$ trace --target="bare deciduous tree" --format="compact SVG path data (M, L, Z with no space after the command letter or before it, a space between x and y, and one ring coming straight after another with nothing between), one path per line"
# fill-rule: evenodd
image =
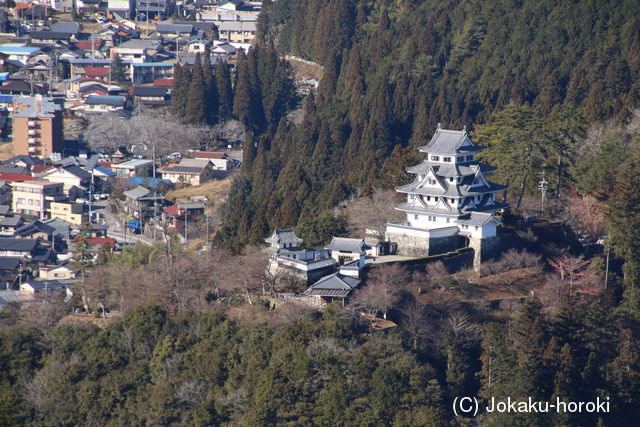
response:
M385 239L386 226L388 222L400 221L404 218L404 214L394 209L394 205L401 201L401 196L396 192L392 190L386 190L376 189L371 196L355 198L347 202L349 205L346 210L350 227L353 231L352 234L356 236L364 236L368 229L379 242L383 242Z

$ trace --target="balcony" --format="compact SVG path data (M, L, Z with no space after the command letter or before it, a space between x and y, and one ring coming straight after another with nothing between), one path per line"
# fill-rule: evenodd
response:
M38 143L38 139L36 138L28 138L28 143L30 144L34 144Z
M28 126L31 127L35 127L37 124L37 122L33 120L29 120L31 121L28 121Z
M36 136L37 134L37 130L33 129L29 129L28 131L28 135L32 136Z
M31 153L38 153L39 155L39 149L37 147L31 146L32 147L28 147L28 152Z

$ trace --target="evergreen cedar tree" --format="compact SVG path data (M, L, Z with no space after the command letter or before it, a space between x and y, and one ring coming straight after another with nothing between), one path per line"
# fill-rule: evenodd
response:
M119 85L125 85L129 80L126 71L124 63L117 52L113 57L111 62L110 69L110 76L111 80Z
M565 296L557 316L544 316L536 300L525 301L510 324L499 316L471 334L449 331L439 337L437 346L422 338L414 348L412 336L401 327L387 333L365 334L336 305L309 318L273 326L266 322L254 323L225 315L225 311L183 312L170 317L163 308L147 303L126 311L123 317L102 329L90 323L43 330L32 321L28 327L13 324L11 308L3 313L0 330L0 398L0 419L7 425L35 424L80 424L89 419L103 425L112 423L164 425L178 423L201 425L237 424L258 425L294 424L397 425L439 425L452 418L450 408L454 397L462 395L517 399L587 401L609 397L611 413L583 413L484 414L484 423L505 425L627 425L626 420L640 416L637 386L640 376L640 350L636 333L626 325L633 319L623 312L611 310L600 303L582 303ZM447 321L434 318L427 321L438 323Z
M595 168L593 158L583 159L575 155L590 121L621 116L640 101L640 28L632 17L640 8L636 1L623 0L616 4L578 2L570 10L550 0L535 3L508 1L496 5L485 0L473 3L422 1L409 2L349 0L282 0L265 3L258 26L258 44L246 55L238 54L233 113L248 129L242 185L233 185L234 200L243 202L224 207L225 225L217 236L218 245L233 247L265 238L259 231L281 226L299 226L316 220L357 190L365 194L377 187L394 187L408 178L403 167L419 160L416 148L426 143L439 122L454 129L467 125L474 139L491 149L483 151L484 160L498 166L497 182L509 182L517 211L524 196L534 194L543 170L550 184L550 195L557 200L570 186L586 187L586 194L608 193L605 186L613 184ZM319 92L302 103L306 119L298 126L283 120L287 106L293 105L288 71L273 50L315 60L324 67ZM622 160L606 157L602 159L615 167ZM218 84L218 98L222 109L222 91Z

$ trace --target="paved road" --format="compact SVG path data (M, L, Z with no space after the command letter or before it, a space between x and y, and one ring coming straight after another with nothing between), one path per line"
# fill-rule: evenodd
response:
M115 238L119 242L125 242L124 225L122 218L117 214L113 214L109 205L109 201L100 201L93 204L93 210L102 214L103 218L101 222L109 226L108 233L109 236ZM127 231L126 236L126 242L140 242L150 246L153 244L153 240L143 235L137 234L132 234Z

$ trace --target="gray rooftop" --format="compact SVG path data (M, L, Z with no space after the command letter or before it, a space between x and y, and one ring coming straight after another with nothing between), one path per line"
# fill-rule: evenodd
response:
M85 101L85 104L90 105L107 105L119 107L123 107L126 102L126 98L122 96L108 95L99 95L93 94L89 95Z
M34 239L22 239L4 238L0 238L0 250L5 251L32 251L37 247L38 241Z
M136 200L146 196L151 193L151 191L142 186L138 186L134 188L134 189L126 191L123 194L127 197Z
M473 152L482 150L483 148L479 146L475 146L471 141L467 134L466 130L459 131L443 129L438 126L438 127L430 142L425 146L419 147L419 151L442 155L454 155L460 153Z
M273 244L286 244L290 243L296 245L303 242L303 239L298 238L295 234L294 229L276 229L270 238L265 239L265 242Z
M5 217L0 220L0 226L7 227L16 227L21 225L24 221L21 216L17 215L13 216L9 216Z
M461 218L459 221L460 224L475 226L481 226L486 224L492 221L499 222L495 218L493 213L489 212L472 212L466 217Z
M179 202L177 204L180 209L204 209L206 205L202 202L184 202L186 203Z
M58 218L56 218L46 222L46 224L54 229L53 236L60 236L66 238L69 236L70 226L65 222Z
M53 99L39 96L29 97L26 96L14 98L13 104L14 112L13 116L16 117L30 118L34 117L45 118L53 118L56 112L61 110L61 106L53 102Z
M157 41L145 39L131 39L117 46L117 48L130 49L157 49L159 46L159 42Z
M489 173L495 171L496 167L481 163L467 164L446 164L426 161L415 166L409 167L406 170L410 173L421 174L425 174L432 168L436 174L436 175L446 177L462 177L476 174L479 168L482 173Z
M359 253L364 251L365 244L363 239L348 238L338 237L333 237L331 243L324 248L326 249L338 252L342 252Z
M78 34L80 31L80 24L75 22L58 22L50 25L50 30L54 32L62 32L70 34Z
M193 30L193 25L187 24L158 24L155 32L162 33L191 33Z
M361 280L357 278L340 274L341 273L335 273L322 278L308 288L304 293L305 295L336 297L346 297L351 291L359 286L361 282Z

